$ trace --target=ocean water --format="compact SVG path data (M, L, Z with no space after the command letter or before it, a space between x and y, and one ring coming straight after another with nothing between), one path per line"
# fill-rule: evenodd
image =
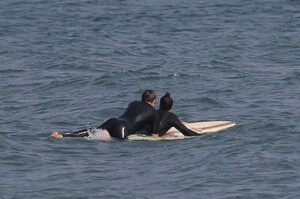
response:
M0 117L0 195L0 199L21 198L171 198L281 198L292 199L300 197L300 124L300 0L255 0L251 1L233 0L224 1L210 0L147 0L143 1L133 0L54 0L50 1L36 0L2 0L0 4ZM222 132L199 138L174 141L136 142L114 140L110 141L71 138L60 140L50 138L50 131L70 131L97 126L109 118L120 115L131 101L139 100L144 89L154 89L159 97L169 91L175 102L174 112L184 121L190 122L197 121L228 120L236 122L237 126Z

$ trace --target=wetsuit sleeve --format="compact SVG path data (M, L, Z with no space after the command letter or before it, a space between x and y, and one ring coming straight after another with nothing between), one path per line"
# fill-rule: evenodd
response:
M64 133L62 134L64 138L65 137L85 137L89 136L87 129L82 129L84 130L75 131L77 132L68 133Z
M175 114L171 113L170 114L170 120L172 121L170 121L173 127L174 127L182 133L183 135L188 136L199 136L202 134L199 134L196 132L186 127L179 119Z
M158 130L160 121L160 117L157 111L155 109L154 114L153 126L152 133L154 133L158 134Z

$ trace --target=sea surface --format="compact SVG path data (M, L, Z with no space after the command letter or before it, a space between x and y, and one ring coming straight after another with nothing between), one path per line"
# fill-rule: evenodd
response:
M263 198L300 199L300 22L300 0L255 0L251 1L237 0L97 0L1 0L0 5L0 199L62 198L195 199L201 198L208 199ZM50 137L52 131L63 132L98 126L108 118L120 116L131 101L139 100L144 89L154 89L159 97L170 91L176 105L172 111L184 122L227 120L236 122L237 126L221 132L197 138L173 141L106 141L94 139L68 138L57 140Z

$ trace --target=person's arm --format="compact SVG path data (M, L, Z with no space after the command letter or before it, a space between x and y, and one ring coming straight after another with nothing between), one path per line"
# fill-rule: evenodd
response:
M183 135L188 136L199 136L204 134L200 134L186 127L179 119L175 114L172 114L172 126L173 126L183 134Z
M155 114L153 124L152 136L153 138L157 138L159 137L158 130L160 121L160 117L157 111L155 109Z

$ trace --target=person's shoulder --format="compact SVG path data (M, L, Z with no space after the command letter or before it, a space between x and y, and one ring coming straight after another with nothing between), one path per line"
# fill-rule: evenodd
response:
M169 113L169 111L158 109L157 108L157 112L161 115L164 115Z
M177 115L172 112L166 110L162 110L158 109L157 111L160 116L163 117L167 116L169 118L178 118Z
M130 102L128 106L136 105L140 103L140 101L134 101Z
M179 119L177 115L175 113L171 112L169 112L169 117L173 117L174 118Z
M134 101L132 102L127 106L132 107L133 107L145 109L149 109L153 110L151 109L155 110L151 105L146 102L142 101Z

